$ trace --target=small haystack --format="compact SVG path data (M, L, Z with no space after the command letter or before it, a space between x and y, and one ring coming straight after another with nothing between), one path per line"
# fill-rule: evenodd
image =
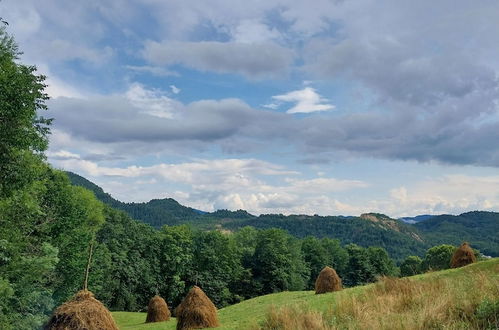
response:
M463 242L459 248L457 248L452 257L451 262L451 268L456 268L465 266L472 263L476 262L476 258L472 249L467 242Z
M146 323L156 322L160 322L169 320L171 314L168 308L167 304L164 299L157 295L150 299L147 311Z
M68 301L57 308L49 321L45 327L46 330L88 330L92 329L107 330L118 330L118 328L108 309L98 300L94 296L92 292L85 290L81 290Z
M195 285L188 293L179 306L175 310L177 321L177 330L196 329L214 327L219 326L216 307L212 302L200 288Z
M340 277L339 277L334 269L326 266L320 273L317 278L315 284L315 293L318 294L342 290L342 286Z

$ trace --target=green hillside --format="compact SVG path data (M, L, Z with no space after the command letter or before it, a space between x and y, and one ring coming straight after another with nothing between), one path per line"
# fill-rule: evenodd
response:
M140 203L126 203L116 200L110 195L104 192L103 189L85 178L72 172L66 172L73 185L81 186L94 192L97 198L104 203L114 208L124 211L133 218L149 224L155 228L159 228L164 225L177 225L183 223L194 222L203 214L192 208L181 205L175 200L170 198L160 199L154 199L148 202Z
M491 256L499 256L499 213L493 212L475 211L461 214L457 216L449 215L439 215L413 225L417 228L431 245L446 244L452 244L457 245L464 241L473 242L474 247L480 250L483 254Z
M394 329L399 325L403 328L431 327L442 328L485 328L499 325L499 284L499 259L495 258L461 268L429 273L404 279L389 279L373 284L351 288L331 294L315 295L313 291L284 292L257 297L219 310L220 329L235 329L270 328L269 323L278 322L283 315L290 320L294 317L289 312L300 314L304 319L313 315L331 326L348 329L363 328L364 322L372 322L370 328L377 329ZM146 313L113 312L120 329L175 329L176 323L174 318L167 322L144 325ZM384 305L376 307L380 302Z
M326 237L339 239L342 245L354 243L364 247L377 246L385 248L393 259L399 261L410 255L423 256L427 248L440 244L449 244L458 245L464 240L472 242L474 246L485 254L494 257L499 256L499 212L468 212L457 216L451 215L434 216L424 221L411 225L382 214L369 213L359 216L321 216L269 214L254 216L243 210L234 211L220 210L211 213L199 211L182 205L173 199L156 199L143 203L123 203L113 198L98 186L79 175L67 172L72 183L93 191L98 199L114 208L124 211L133 218L159 228L165 225L189 224L196 228L207 230L220 229L235 231L246 226L250 226L261 229L274 228L284 229L296 237L314 236L319 238Z

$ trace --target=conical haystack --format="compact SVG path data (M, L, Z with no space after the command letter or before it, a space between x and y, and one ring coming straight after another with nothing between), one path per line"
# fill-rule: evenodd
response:
M94 296L92 292L85 290L81 290L68 301L57 308L45 327L46 330L89 330L93 329L106 330L118 330L118 328L108 309L98 300Z
M214 327L219 326L216 307L212 302L200 288L195 285L188 293L181 303L176 309L177 326L177 330L196 329Z
M318 294L342 290L342 286L340 277L339 277L334 269L326 266L319 274L316 280L315 285L315 293Z
M456 268L460 267L476 262L476 258L472 249L467 242L463 242L459 248L457 248L452 257L451 262L451 268Z
M171 314L168 308L167 304L164 299L157 295L150 299L147 311L146 323L156 322L160 322L169 320Z

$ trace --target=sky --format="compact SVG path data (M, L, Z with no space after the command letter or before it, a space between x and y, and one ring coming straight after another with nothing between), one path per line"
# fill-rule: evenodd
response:
M138 202L170 197L187 206L206 211L244 209L252 213L344 215L378 212L394 217L447 213L456 214L473 210L499 211L499 4L496 0L386 1L362 0L266 1L216 0L207 1L175 0L98 0L76 1L54 0L1 0L0 16L9 23L7 29L15 38L22 52L21 63L36 65L40 73L47 76L48 110L43 116L54 118L47 157L52 166L81 174L121 201Z

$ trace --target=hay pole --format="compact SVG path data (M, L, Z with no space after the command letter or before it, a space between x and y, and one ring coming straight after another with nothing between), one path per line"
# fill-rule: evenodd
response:
M88 289L88 280L90 269L91 261L93 252L94 240L93 238L90 243L89 250L89 255L85 272L84 283L83 288L86 292Z

